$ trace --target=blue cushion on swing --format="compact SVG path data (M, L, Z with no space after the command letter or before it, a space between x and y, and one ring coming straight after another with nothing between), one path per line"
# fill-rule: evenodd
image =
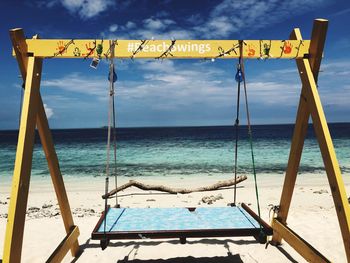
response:
M237 206L235 207L198 207L192 212L185 208L110 208L108 211L106 221L106 232L153 231L160 231L165 230L169 231L184 230L222 229L252 229L259 228L259 223L242 208ZM103 233L104 231L104 220L99 227L98 232Z

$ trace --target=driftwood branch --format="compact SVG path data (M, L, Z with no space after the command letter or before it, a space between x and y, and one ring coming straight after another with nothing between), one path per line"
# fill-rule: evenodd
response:
M181 188L175 188L169 187L162 185L154 185L144 184L140 182L134 180L130 180L128 183L124 184L104 195L101 197L104 199L108 198L125 189L133 186L145 191L151 190L156 191L167 192L171 194L186 194L194 192L198 192L209 191L217 190L224 187L228 187L239 183L247 179L247 176L243 175L244 176L238 176L237 179L238 180L232 179L222 181L218 181L218 182L212 185L191 189Z

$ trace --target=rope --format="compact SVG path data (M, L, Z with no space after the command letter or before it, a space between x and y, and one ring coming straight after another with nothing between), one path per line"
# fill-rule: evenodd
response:
M115 123L114 100L114 60L113 62L114 56L114 42L110 42L111 48L111 54L109 70L109 100L108 121L108 125L107 148L106 170L105 189L105 194L108 194L109 183L110 169L110 149L111 137L111 133L112 117L113 119L113 126L114 148L114 166L116 170L116 144L115 127ZM108 201L106 198L105 202L104 225L104 236L106 240L106 220L108 209ZM116 177L116 173L115 171L115 175ZM117 194L116 197L117 199Z
M252 162L255 187L255 191L257 204L258 214L259 218L261 218L260 207L259 197L257 181L256 172L255 161L253 147L252 129L251 128L250 115L248 103L247 89L245 75L243 58L241 52L240 58L240 62L239 62L241 69L244 90L245 100L245 104L247 120L248 130L249 139L251 154ZM259 222L260 229L262 229L261 223Z
M114 171L115 185L115 189L119 188L118 187L118 183L117 168L117 148L116 131L116 119L115 104L115 100L114 95L112 101L113 101L112 105L113 103L113 139L114 157ZM119 207L118 200L118 194L116 194L116 207L120 208Z
M237 170L238 160L237 162L238 156L238 148L239 130L239 119L240 101L240 81L236 81L238 82L237 95L236 115L235 126L235 146L234 165L234 176L235 182L237 179ZM236 206L237 187L236 183L234 186L234 201L233 205ZM237 66L237 71L236 78L240 69L239 68L239 63Z
M115 190L118 186L117 169L117 150L116 129L116 121L115 100L115 90L114 83L117 79L117 77L115 71L114 59L115 41L110 41L111 52L111 56L110 60L111 62L111 66L109 76L110 84L112 89L111 92L113 94L109 95L112 97L112 107L113 129L113 138L114 168L115 188ZM116 193L116 207L119 207L118 200L118 196Z

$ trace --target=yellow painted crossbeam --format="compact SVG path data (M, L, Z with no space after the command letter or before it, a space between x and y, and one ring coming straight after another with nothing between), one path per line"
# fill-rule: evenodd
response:
M260 59L276 59L283 58L288 59L303 58L309 53L310 40L245 40L241 41L237 40L121 40L67 39L27 39L26 43L28 47L28 56L33 56L45 58L108 58L111 54L111 47L114 48L114 53L116 58L193 58L201 59L224 58L238 58L240 55L240 46L241 44L244 58Z

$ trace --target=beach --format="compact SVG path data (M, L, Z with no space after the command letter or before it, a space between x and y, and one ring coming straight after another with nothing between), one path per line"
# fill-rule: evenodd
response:
M79 226L80 232L79 242L83 252L76 262L304 262L303 258L284 242L279 248L269 245L267 249L250 237L187 239L187 244L180 244L179 239L157 240L114 240L106 250L102 251L99 246L99 241L89 239L91 233L99 218L104 206L102 197L104 185L104 177L93 177L78 180L70 177L66 181L66 186L75 224ZM346 262L344 250L337 218L326 175L322 173L316 174L298 174L298 177L288 219L288 225L327 257L334 262ZM22 256L23 262L44 262L64 237L65 233L50 178L39 179L34 177L31 183L28 204L28 209L25 227ZM149 192L145 193L138 189L130 188L120 193L119 202L122 207L175 207L208 206L225 206L233 200L233 189L227 189L211 192L172 195ZM269 211L272 205L278 205L283 183L283 175L260 174L258 178L261 212L262 218L269 223ZM134 179L147 183L162 184L175 187L194 187L198 186L198 180L192 177L180 179L176 177L158 178L151 178L139 177ZM10 180L0 186L0 247L3 247L7 212L10 187ZM248 179L238 185L237 200L250 205L252 209L256 212L256 203L253 177L249 175ZM203 196L222 194L223 199L219 199L210 205L201 202ZM203 176L201 180L201 185L208 185L216 182L217 178L210 176ZM343 175L348 194L350 190L350 175ZM69 253L65 258L63 262L75 262ZM119 184L127 182L130 178L121 178ZM114 205L115 199L110 199L109 204ZM0 259L3 252L0 250Z
M208 263L263 262L350 262L350 99L349 26L350 1L139 1L83 0L14 1L4 0L3 4L1 49L0 118L0 263L27 262ZM194 191L170 192L163 189L198 189ZM141 187L123 187L136 181Z
M53 130L53 136L75 224L79 226L80 232L79 242L81 246L82 253L77 262L267 262L304 262L303 258L284 242L280 248L269 245L267 249L250 237L205 238L201 239L188 238L186 244L180 244L179 239L165 240L155 240L143 239L138 240L112 241L107 249L102 251L99 245L99 241L91 240L91 234L104 209L104 201L101 197L105 192L106 144L106 129L69 129L67 130ZM219 181L232 179L234 175L234 126L213 126L209 127L134 128L117 129L117 169L115 170L112 157L111 162L109 190L114 188L114 172L116 172L119 186L131 180L135 180L148 184L154 184L176 187L194 188L210 185ZM310 125L306 140L288 219L288 226L334 262L347 262L331 192L316 139ZM34 151L22 254L23 262L44 262L66 235L44 154L37 136ZM293 125L263 125L253 127L255 163L262 219L269 223L272 217L271 208L279 204L288 158ZM233 187L216 191L185 194L166 194L153 191L144 191L131 187L119 193L118 201L121 207L225 207L235 199ZM0 163L0 247L3 247L16 148L17 131L0 131L0 159L5 161ZM237 185L237 202L246 204L257 213L257 207L251 154L245 126L238 131L240 136L237 169L238 175L246 175L247 179ZM350 135L350 124L331 124L330 128L347 192L350 193L350 164L349 159ZM69 253L63 262L75 262ZM112 197L107 204L114 206L116 201ZM210 204L203 202L209 199L214 201ZM0 260L3 252L1 248Z

